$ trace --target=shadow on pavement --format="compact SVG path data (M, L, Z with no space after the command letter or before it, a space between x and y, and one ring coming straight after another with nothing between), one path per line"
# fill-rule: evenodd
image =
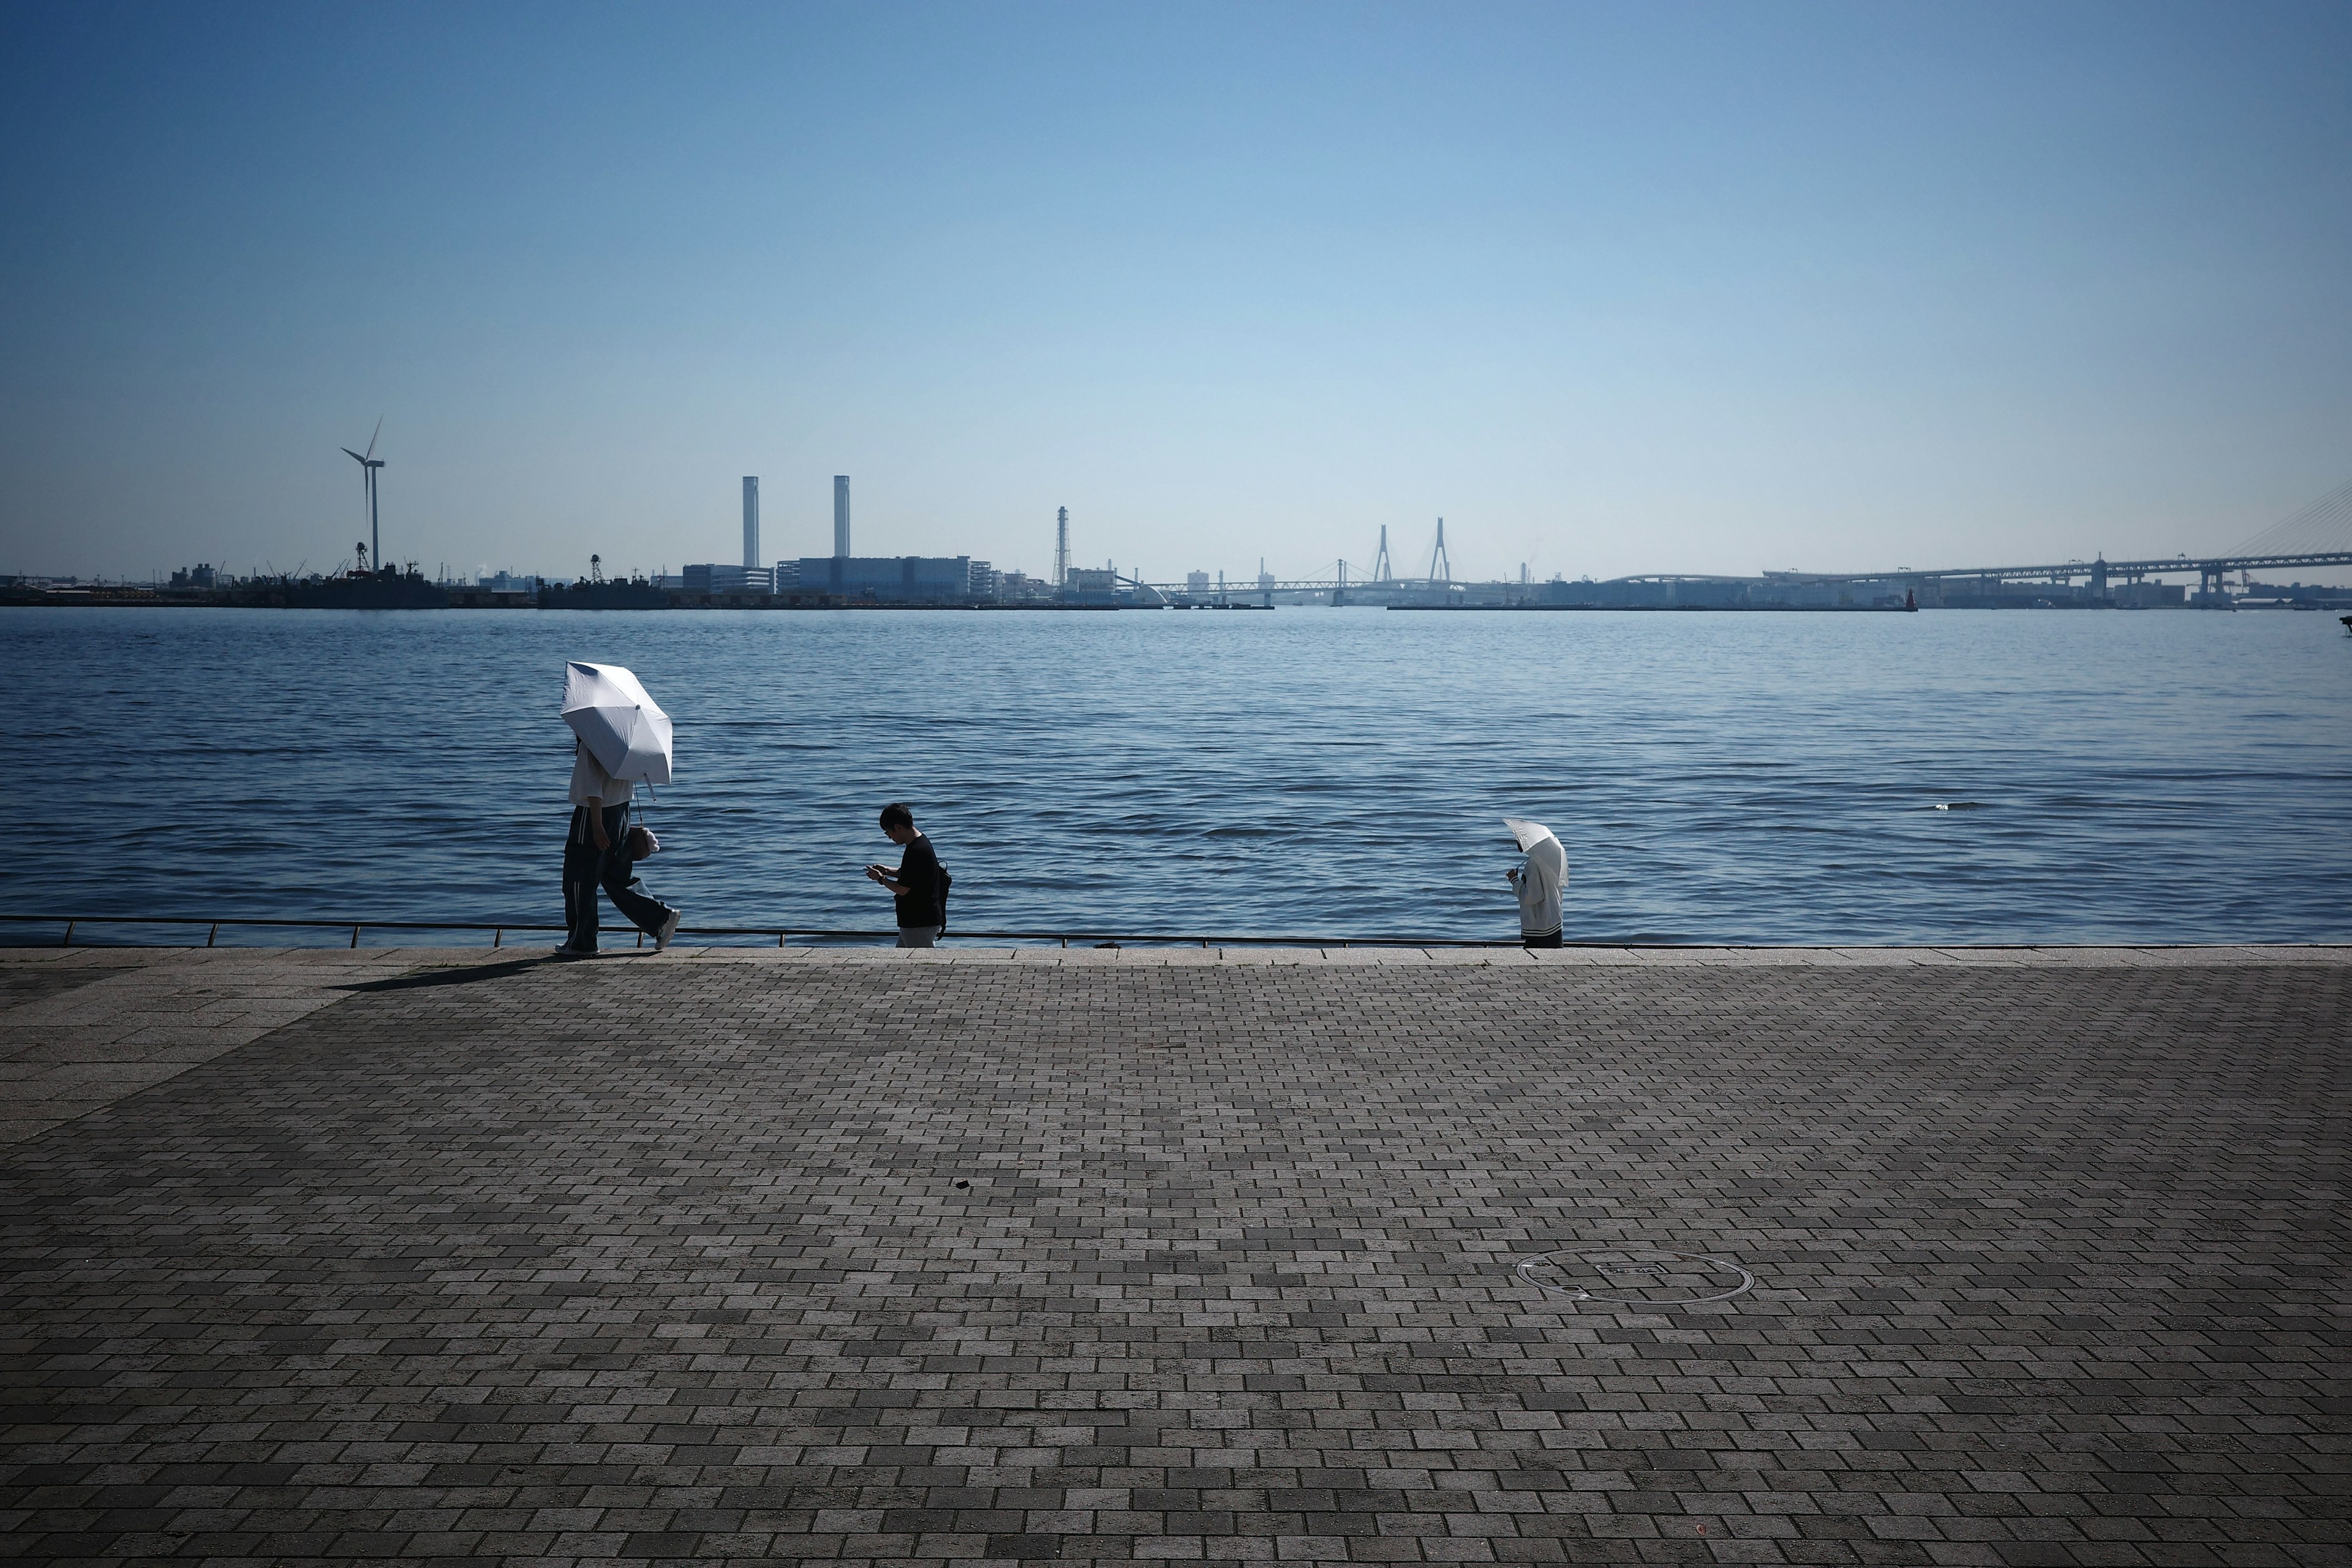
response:
M512 975L551 963L564 962L549 955L538 955L495 963L447 965L379 980L350 984L336 988L353 993L391 992L410 989L467 984Z

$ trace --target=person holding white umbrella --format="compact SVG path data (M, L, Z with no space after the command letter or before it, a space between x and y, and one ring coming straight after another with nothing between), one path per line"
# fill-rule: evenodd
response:
M596 952L600 921L599 884L623 915L656 940L656 951L665 950L679 927L681 912L646 893L634 862L659 847L648 830L627 826L635 783L664 784L670 782L671 729L669 718L624 667L574 661L568 664L562 715L575 733L575 761L569 792L573 810L565 848L563 872L567 936L557 953L581 957Z
M1562 896L1568 878L1564 849L1555 835L1545 826L1525 819L1506 817L1504 821L1525 857L1522 866L1505 872L1517 895L1520 910L1523 944L1529 948L1559 948L1562 944Z

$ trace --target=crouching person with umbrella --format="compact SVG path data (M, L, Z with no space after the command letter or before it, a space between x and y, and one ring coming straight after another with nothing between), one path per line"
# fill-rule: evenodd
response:
M575 733L575 759L569 793L573 809L562 862L567 937L556 952L571 957L596 952L600 923L599 886L625 918L656 939L656 951L665 950L679 927L681 912L647 894L634 864L658 846L648 829L628 826L635 784L670 783L671 726L669 719L625 668L574 661L568 664L562 715Z

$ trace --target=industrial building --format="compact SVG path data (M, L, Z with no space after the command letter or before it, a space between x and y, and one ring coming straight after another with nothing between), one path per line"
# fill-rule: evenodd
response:
M869 604L962 605L1032 601L1046 596L1044 585L1018 573L999 574L989 562L968 557L856 556L852 551L850 475L834 476L833 554L778 560L771 566L759 566L759 477L742 476L742 564L704 563L685 566L680 576L662 581L691 599L759 597L780 607ZM1063 511L1063 544L1066 548L1066 510Z
M684 569L682 585L685 592L696 595L727 594L764 595L773 592L773 576L769 569L725 563L688 564Z
M837 554L830 557L804 557L796 562L796 580L790 591L801 595L822 595L856 601L903 603L964 604L992 596L977 586L976 579L985 579L992 589L994 574L987 562L975 562L970 557L858 557Z

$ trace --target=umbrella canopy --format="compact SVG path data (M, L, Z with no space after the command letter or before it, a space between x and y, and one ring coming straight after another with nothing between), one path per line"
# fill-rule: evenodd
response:
M616 780L665 785L671 781L672 728L670 718L650 697L630 670L620 666L569 661L562 715L607 773Z
M1557 874L1564 875L1566 868L1564 848L1551 830L1543 825L1527 819L1506 817L1504 821L1522 850Z
M1541 840L1557 837L1546 826L1527 819L1505 817L1504 822L1523 851L1531 849Z

